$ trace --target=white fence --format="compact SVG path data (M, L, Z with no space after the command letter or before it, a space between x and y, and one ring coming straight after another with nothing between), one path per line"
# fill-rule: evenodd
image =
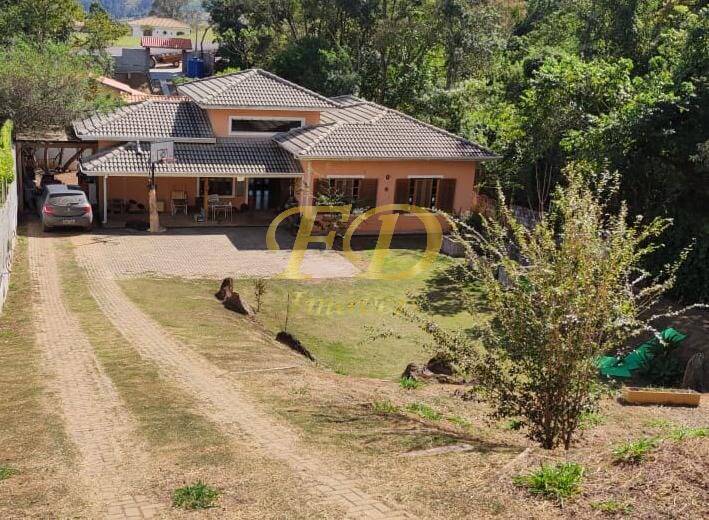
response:
M16 236L18 205L16 180L9 184L0 181L0 314L2 311L3 306L9 287L9 280L12 263L13 251Z

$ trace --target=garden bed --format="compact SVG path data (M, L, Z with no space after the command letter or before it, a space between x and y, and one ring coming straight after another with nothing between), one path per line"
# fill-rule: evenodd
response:
M623 391L623 397L624 401L630 404L649 404L664 405L687 406L699 406L701 395L693 390L685 389L648 388L636 387L625 387Z

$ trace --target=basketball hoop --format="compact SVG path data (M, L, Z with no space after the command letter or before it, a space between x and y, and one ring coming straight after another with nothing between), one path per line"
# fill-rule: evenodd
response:
M152 143L150 154L151 163L170 163L174 162L174 145L173 141L161 141Z

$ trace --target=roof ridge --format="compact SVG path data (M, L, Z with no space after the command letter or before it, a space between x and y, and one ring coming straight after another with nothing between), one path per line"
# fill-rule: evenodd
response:
M331 104L335 107L340 107L341 104L323 95L304 87L263 69L258 68L249 69L263 76L291 87L316 97L322 101L325 101Z
M108 124L121 119L136 112L148 104L153 102L149 100L145 100L138 103L130 104L121 106L110 112L95 114L79 121L72 122L72 126L76 133L76 124L82 124L86 130L86 122L89 121L94 132L100 128ZM94 118L98 118L98 121L94 122Z
M326 137L330 135L333 131L341 125L339 122L328 125L323 125L322 128L330 127L328 131L323 132L322 135L318 136L311 144L302 150L303 151L297 155L302 155L306 154L312 150L316 146ZM313 128L320 128L320 126L316 126Z
M369 125L375 124L385 117L390 109L386 107L381 106L374 104L382 110L375 116L367 120L357 121L337 121L333 123L328 123L328 125L333 125L335 124L348 126ZM353 106L359 106L357 105L351 105L344 108L350 108Z
M252 68L227 74L211 76L193 80L178 86L177 89L179 93L181 89L191 87L191 86L209 81L222 80L220 79L226 80L226 85L222 88L218 88L212 93L205 96L208 100L212 100L217 96L222 94L226 90L232 86L237 84L254 74L256 70ZM238 80L234 81L234 80L238 76ZM187 97L192 97L187 94ZM195 100L189 99L193 102Z
M380 105L371 101L372 104L384 108L385 112L390 112L406 119L416 124L423 126L439 133L463 142L477 147L481 150L488 153L493 157L499 157L499 155L484 147L468 139L449 131L418 119L412 116L398 110Z

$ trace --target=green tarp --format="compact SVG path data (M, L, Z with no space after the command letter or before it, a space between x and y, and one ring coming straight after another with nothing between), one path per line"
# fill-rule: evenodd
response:
M601 374L606 377L625 378L630 378L633 372L646 365L653 359L654 353L661 344L657 338L652 339L643 343L627 355L621 358L613 356L606 356L600 357L597 361L597 365ZM676 347L687 336L672 328L668 328L662 331L661 335L664 341L671 347Z

